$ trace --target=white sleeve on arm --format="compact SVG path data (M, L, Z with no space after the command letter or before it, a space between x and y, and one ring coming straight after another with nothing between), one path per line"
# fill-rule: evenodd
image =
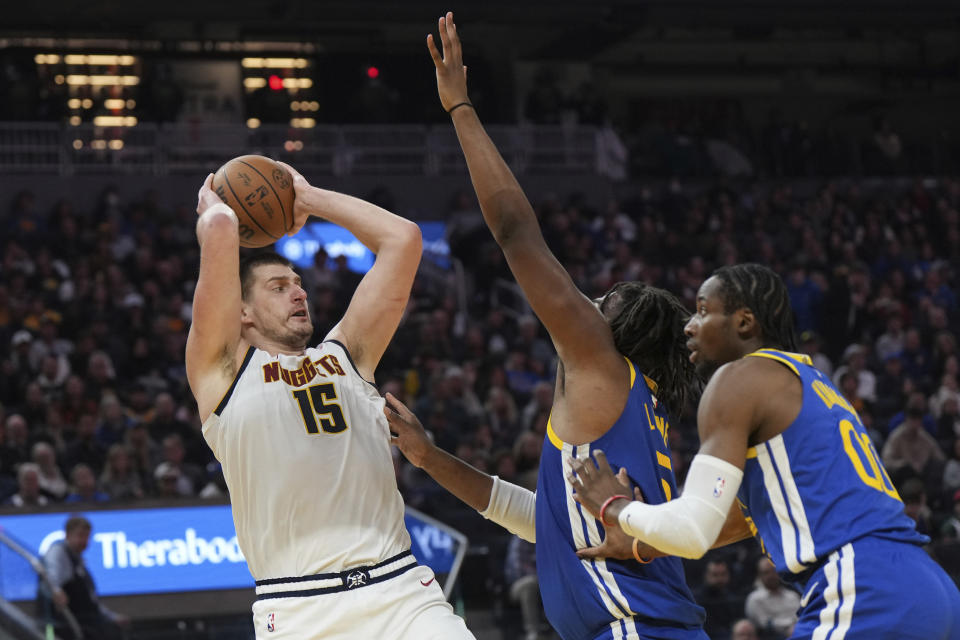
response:
M682 495L676 499L660 505L649 505L641 502L633 501L619 513L620 527L629 535L633 536L665 553L687 558L700 558L716 541L735 498L743 477L743 471L723 460L706 454L698 454L691 463Z
M532 543L536 543L535 526L535 508L536 494L526 489L508 482L502 481L497 476L493 476L494 483L487 508L479 512L483 517L492 521L525 540Z

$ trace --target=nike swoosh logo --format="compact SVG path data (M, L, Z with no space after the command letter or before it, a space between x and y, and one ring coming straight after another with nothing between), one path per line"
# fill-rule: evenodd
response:
M435 578L431 578L429 581L425 582L421 580L420 582L422 586L426 587L427 586L434 582Z
M806 606L815 589L818 585L820 581L816 581L810 588L807 592L802 598L800 602L800 607L802 608Z

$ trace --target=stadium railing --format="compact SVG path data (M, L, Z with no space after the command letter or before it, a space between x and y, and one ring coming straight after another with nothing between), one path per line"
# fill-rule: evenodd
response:
M374 175L444 175L466 171L463 157L454 130L448 125L429 126L411 125L321 125L306 129L272 124L251 128L241 124L175 123L157 124L143 123L130 127L102 127L87 123L75 126L50 123L0 122L0 172L39 173L70 175L94 173L164 175L203 172L240 153L256 153L287 161L316 173L339 176ZM596 126L492 125L487 130L516 174L595 173L602 139Z
M25 640L50 640L54 638L52 612L46 612L45 619L38 621L34 620L28 616L20 609L0 597L0 619L4 624L4 628L18 638ZM41 560L0 529L0 544L25 560L36 574L39 581L49 594L54 591L47 576L45 568ZM77 640L83 640L83 634L76 619L68 608L54 603Z

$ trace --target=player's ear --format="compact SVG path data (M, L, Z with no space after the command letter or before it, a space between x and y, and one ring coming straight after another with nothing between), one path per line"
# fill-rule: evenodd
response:
M741 339L748 339L759 336L760 331L760 326L754 313L751 309L745 307L737 310L734 319L737 332Z

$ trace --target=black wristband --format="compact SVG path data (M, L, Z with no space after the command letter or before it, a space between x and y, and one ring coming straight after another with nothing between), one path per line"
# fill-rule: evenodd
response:
M453 111L458 108L464 106L468 106L472 108L474 108L474 107L471 102L467 101L465 101L455 105L448 110L447 111L448 114L452 114Z

